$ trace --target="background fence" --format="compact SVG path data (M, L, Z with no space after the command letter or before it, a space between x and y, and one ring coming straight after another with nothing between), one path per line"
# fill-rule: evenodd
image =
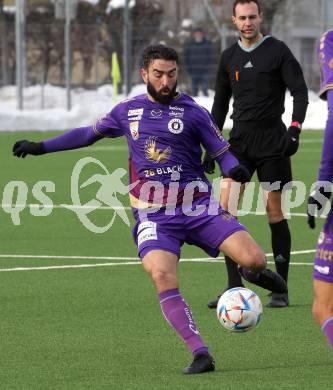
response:
M117 53L122 77L123 92L128 92L131 86L140 82L138 70L141 50L147 45L160 42L171 45L178 50L183 61L186 44L190 39L193 28L200 26L211 43L212 49L211 57L198 58L199 62L205 62L210 89L214 87L215 75L220 51L238 39L231 21L232 0L83 0L0 0L0 55L1 69L0 86L12 85L21 83L22 87L47 83L59 86L68 85L93 89L103 84L111 82L111 61L112 53ZM316 91L319 87L319 71L316 59L316 42L321 33L333 25L333 0L317 0L315 6L311 0L262 0L265 15L264 32L270 34L285 41L301 63L309 87ZM183 65L180 77L181 89L191 92L190 77Z

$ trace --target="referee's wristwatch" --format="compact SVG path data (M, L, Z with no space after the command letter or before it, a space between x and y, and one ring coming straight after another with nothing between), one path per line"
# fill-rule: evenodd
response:
M292 127L297 127L301 132L302 128L302 123L301 123L297 121L293 121L291 124Z

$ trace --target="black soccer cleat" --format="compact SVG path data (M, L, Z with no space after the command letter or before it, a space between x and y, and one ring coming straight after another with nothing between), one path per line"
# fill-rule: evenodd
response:
M270 300L266 306L272 308L279 308L288 307L289 305L289 301L288 294L286 293L278 294L280 293L272 293L271 296Z
M288 292L287 284L283 278L278 274L268 269L265 269L259 272L254 271L240 266L239 271L245 280L258 286L271 291L274 293L283 294Z
M220 298L222 294L221 294L217 296L218 297L214 299L209 301L207 304L208 308L212 309L217 308L217 306L219 299Z
M237 287L244 287L244 285L242 283L241 285L229 286L222 291L221 294L218 295L217 298L214 299L208 302L207 306L209 307L207 308L213 309L217 308L217 306L219 299L227 290Z
M187 367L183 369L183 373L186 374L198 374L215 370L215 363L212 357L208 354L199 354L194 356L194 359L192 363Z

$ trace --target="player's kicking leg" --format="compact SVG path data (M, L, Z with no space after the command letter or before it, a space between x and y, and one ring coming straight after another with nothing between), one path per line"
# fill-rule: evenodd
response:
M148 252L143 258L143 265L145 270L150 276L156 288L159 298L161 309L165 318L183 340L192 353L194 358L193 362L182 371L186 374L197 374L215 370L215 362L210 354L207 346L202 339L193 317L190 309L183 298L179 290L177 275L178 255L164 250L155 249Z
M276 293L282 294L288 292L286 283L282 277L270 270L265 268L266 266L266 259L264 253L247 231L237 231L224 240L219 247L220 251L224 252L240 266L239 271L245 280L249 281L249 282Z

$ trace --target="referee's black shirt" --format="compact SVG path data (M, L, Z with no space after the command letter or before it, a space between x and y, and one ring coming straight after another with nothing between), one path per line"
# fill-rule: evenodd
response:
M212 114L218 126L222 130L229 107L229 102L232 94L234 98L232 119L236 122L257 121L280 118L284 111L285 92L287 87L294 99L292 121L297 121L301 123L304 121L308 102L308 95L307 88L300 65L287 46L283 42L267 35L255 48L246 49L242 47L239 41L224 51L222 53L217 74L214 103L212 109Z

